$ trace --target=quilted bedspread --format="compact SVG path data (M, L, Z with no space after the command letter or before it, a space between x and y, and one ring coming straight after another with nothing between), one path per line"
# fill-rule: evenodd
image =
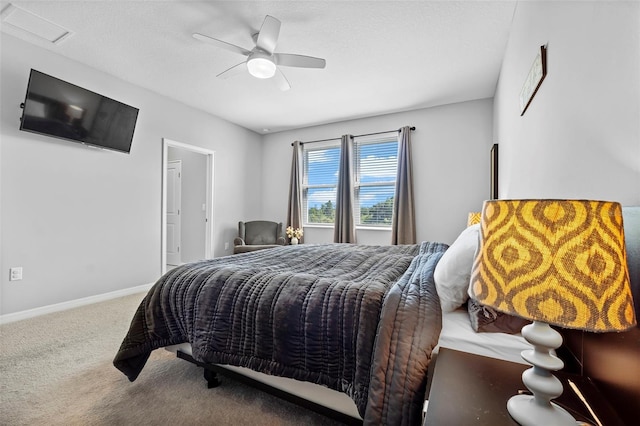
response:
M441 330L441 310L433 279L433 269L447 246L440 243L425 242L419 245L391 246L370 246L339 244L286 246L187 264L169 271L150 290L136 311L129 330L114 360L114 365L132 381L140 374L152 350L189 341L195 361L241 366L265 373L317 383L348 394L354 401L366 424L419 424L427 377L427 367Z

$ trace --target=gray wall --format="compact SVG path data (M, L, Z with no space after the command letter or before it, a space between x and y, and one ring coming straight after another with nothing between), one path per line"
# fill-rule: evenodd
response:
M504 58L494 103L495 136L500 145L500 198L579 198L613 200L628 206L640 205L640 2L518 2ZM569 340L575 354L581 359L585 374L593 380L608 401L626 424L637 422L640 396L638 365L640 350L636 329L626 333L582 333ZM524 116L519 116L518 95L539 46L548 44L548 74Z
M483 200L489 198L490 149L492 145L492 99L480 100L342 122L265 135L262 171L263 217L285 222L292 148L290 143L296 140L308 141L339 137L343 134L362 134L399 128L406 125L417 126L412 135L412 148L416 205L417 241L438 241L451 243L466 225L467 213L481 209ZM357 235L358 244L391 244L390 231L370 230L358 230ZM333 242L333 228L305 227L305 243Z
M501 198L581 198L619 201L624 205L640 205L640 2L520 2L517 7L502 67L494 103L495 139L500 145L499 190ZM518 102L520 90L539 47L548 44L548 74L525 114L521 118Z
M1 140L0 249L0 313L5 314L120 290L154 282L159 276L161 269L161 174L162 137L215 151L214 180L214 256L224 255L224 242L233 239L238 220L261 208L261 192L255 184L261 177L261 135L171 100L12 37L1 32L0 67L0 136ZM140 112L130 155L88 148L78 144L19 131L20 104L24 99L30 68L34 68L139 108ZM9 267L24 267L24 280L9 282ZM242 165L242 173L237 173L238 165Z

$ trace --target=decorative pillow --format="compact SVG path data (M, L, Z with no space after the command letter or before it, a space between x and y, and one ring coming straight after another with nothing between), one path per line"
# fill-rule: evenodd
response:
M479 236L479 223L466 228L446 251L436 266L434 273L434 279L437 291L440 299L443 312L449 312L454 310L463 305L468 298L468 290L472 265L474 260L477 249Z
M531 323L528 320L518 317L499 312L487 306L481 304L473 298L469 298L467 307L472 327L476 332L499 332L511 334L515 334L519 333L524 325Z

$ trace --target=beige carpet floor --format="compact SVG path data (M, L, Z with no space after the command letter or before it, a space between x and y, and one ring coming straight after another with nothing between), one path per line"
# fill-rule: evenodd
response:
M162 349L154 351L138 379L132 383L112 365L112 360L127 330L133 314L144 294L138 294L126 297L12 323L0 325L0 424L5 425L322 425L339 425L337 422L224 377L222 385L214 389L207 389L201 369Z

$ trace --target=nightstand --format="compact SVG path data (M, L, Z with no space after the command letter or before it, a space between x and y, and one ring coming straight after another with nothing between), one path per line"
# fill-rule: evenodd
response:
M440 347L435 363L434 372L430 388L428 408L423 425L435 426L456 425L518 425L510 416L506 408L507 400L521 390L526 390L521 379L521 373L530 366L496 359ZM568 379L577 385L603 426L623 425L613 410L600 394L589 378L557 372L554 374L562 381L564 388L563 395L554 401L569 411L578 421L585 421L590 424L597 425L588 409L568 384Z

